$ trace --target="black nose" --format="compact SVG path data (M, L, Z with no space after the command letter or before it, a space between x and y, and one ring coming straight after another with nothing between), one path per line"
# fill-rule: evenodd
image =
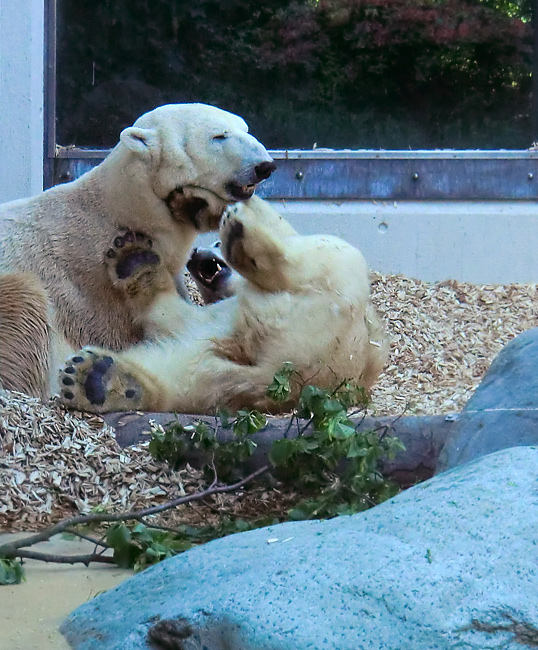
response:
M269 177L276 168L276 164L272 161L266 161L256 166L255 169L256 177L258 182L265 179Z

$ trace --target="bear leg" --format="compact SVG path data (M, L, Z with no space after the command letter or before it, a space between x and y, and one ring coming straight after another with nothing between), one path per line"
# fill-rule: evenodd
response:
M123 354L97 348L84 348L69 359L60 372L59 380L60 386L60 400L67 408L98 413L133 410L160 410L163 388L155 377L151 376L140 366L122 357Z
M48 319L49 309L47 296L38 278L29 274L0 274L0 381L4 388L25 393L40 398L47 398L49 394L50 340Z

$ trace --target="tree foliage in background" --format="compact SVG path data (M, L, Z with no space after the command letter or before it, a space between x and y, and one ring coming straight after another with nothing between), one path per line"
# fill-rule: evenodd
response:
M145 111L165 102L204 101L243 115L255 134L269 147L388 147L528 147L532 37L530 25L530 0L275 0L264 3L236 0L79 0L75 4L61 0L58 47L59 137L61 144L115 144L120 130Z

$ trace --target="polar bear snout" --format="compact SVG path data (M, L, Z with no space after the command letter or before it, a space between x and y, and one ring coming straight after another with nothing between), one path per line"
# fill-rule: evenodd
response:
M257 184L269 177L276 168L276 164L271 160L266 160L245 170L238 176L227 183L225 188L228 195L234 200L242 201L250 198L253 194Z
M257 182L261 182L261 181L266 179L270 176L272 172L276 170L276 164L272 161L265 161L255 167L255 173L257 178Z

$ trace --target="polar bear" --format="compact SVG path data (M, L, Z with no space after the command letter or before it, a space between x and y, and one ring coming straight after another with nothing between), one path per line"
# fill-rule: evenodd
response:
M235 296L208 306L188 305L189 317L177 336L143 344L116 353L98 348L84 348L68 361L61 373L61 399L67 407L98 413L121 410L173 411L212 414L219 408L254 408L273 413L288 408L290 403L276 404L266 395L267 387L284 362L291 362L299 378L321 387L332 387L347 379L369 389L380 373L388 356L387 337L370 301L369 273L363 256L358 250L337 237L320 235L301 236L269 204L254 196L249 201L229 207L220 225L223 254L228 264L240 274ZM155 317L167 310L159 308L159 297L151 310ZM298 381L290 401L297 399ZM131 279L136 286L135 272Z
M222 256L220 241L216 241L210 248L194 248L191 252L190 258L186 266L192 280L204 304L211 304L232 296L236 294L236 284L241 277L228 266Z
M73 182L55 187L37 196L0 205L0 381L5 387L45 398L58 391L57 371L67 356L83 345L97 345L119 351L157 333L151 329L152 319L145 316L153 301L153 292L158 292L176 333L191 311L178 296L175 283L154 284L146 281L144 300L139 282L135 301L120 277L141 263L156 260L174 278L185 264L197 232L217 229L225 205L251 197L256 185L276 168L268 152L249 132L242 118L206 104L179 104L162 106L140 117L134 125L122 131L119 143L100 165ZM130 254L122 256L123 269L111 276L102 252L114 238ZM124 237L126 232L132 233L132 242ZM166 319L161 318L160 325L166 329Z

